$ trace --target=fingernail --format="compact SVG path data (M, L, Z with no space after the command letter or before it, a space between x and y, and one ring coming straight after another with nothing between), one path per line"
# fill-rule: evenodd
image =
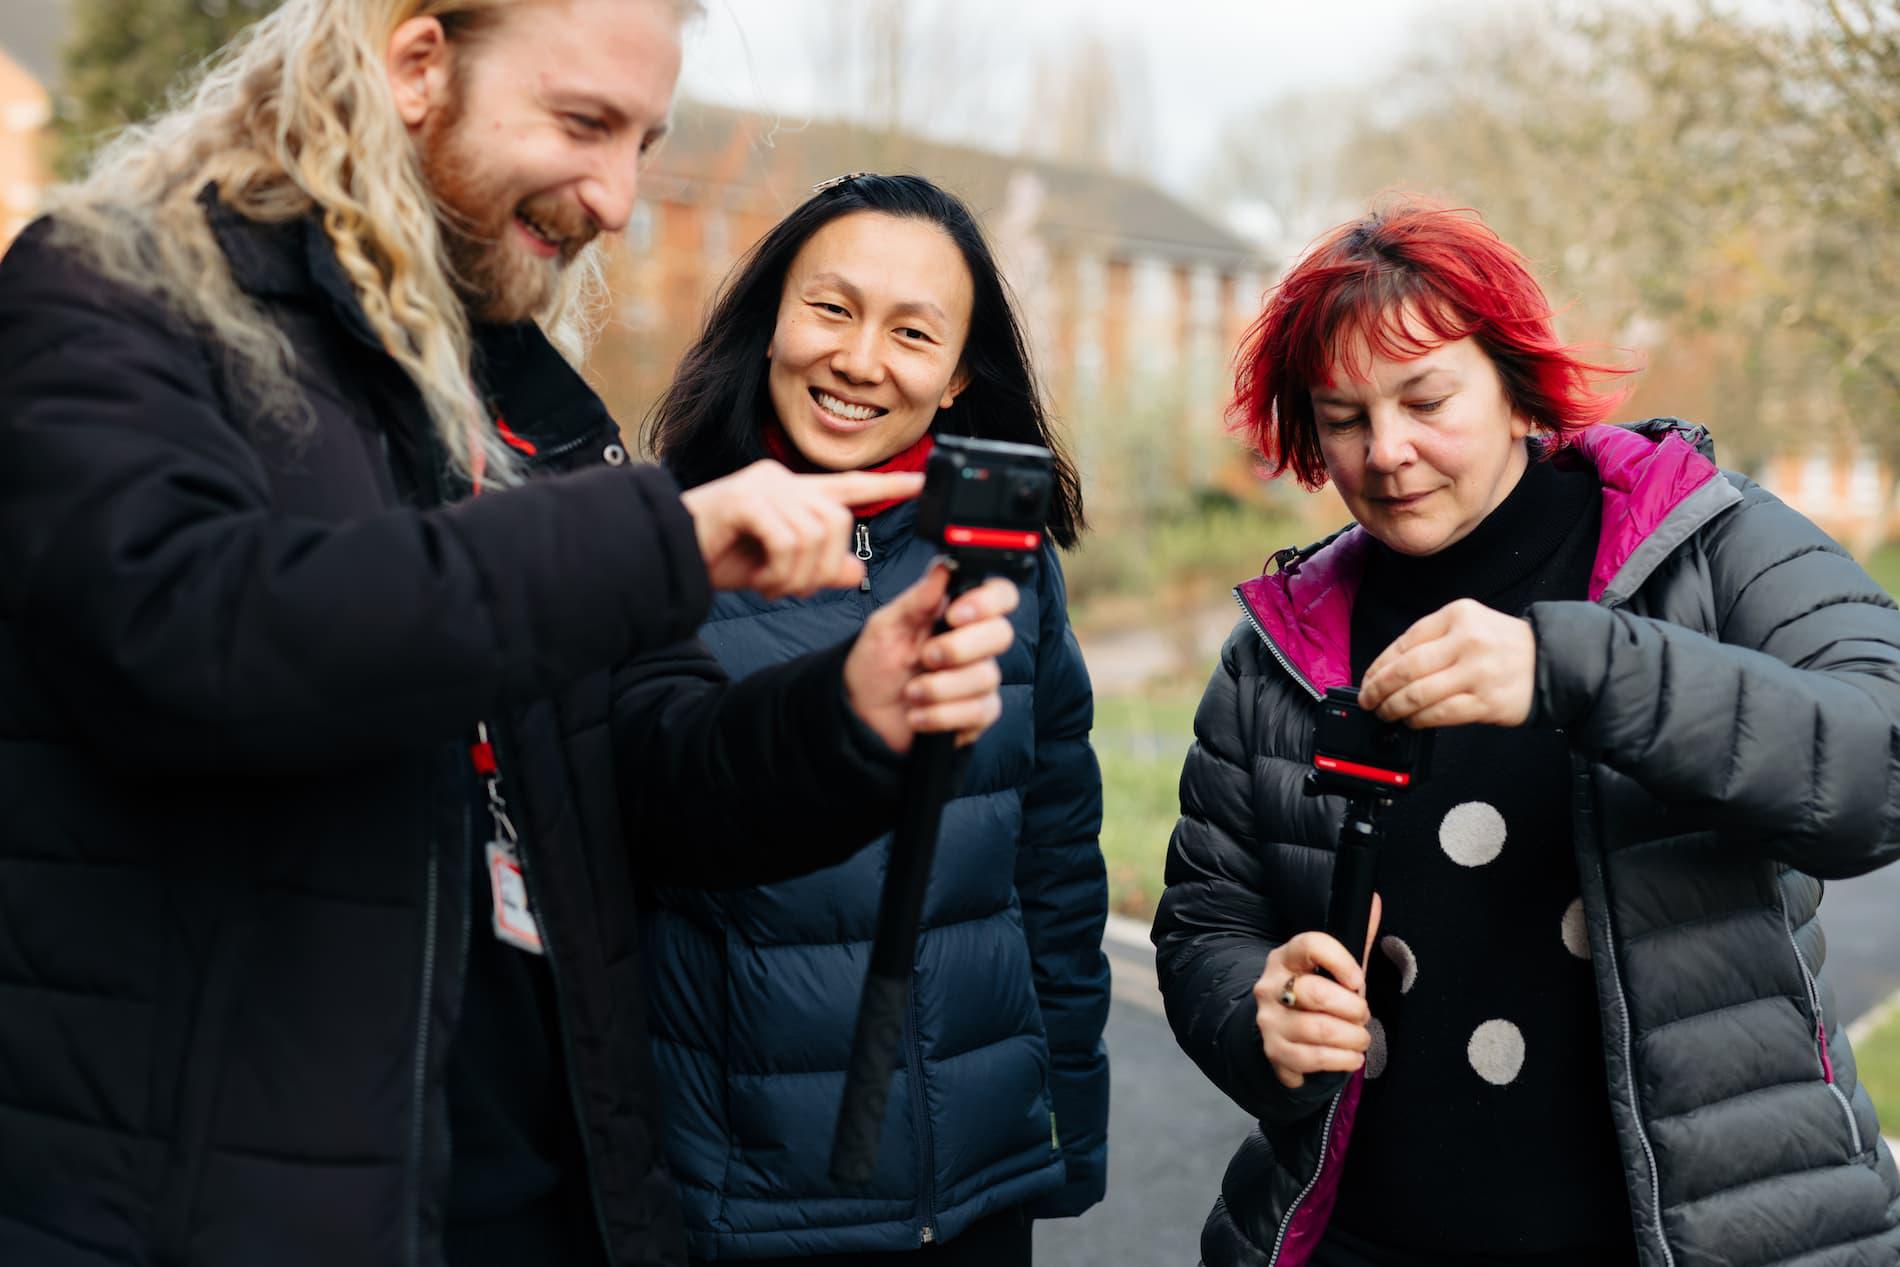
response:
M927 667L934 669L942 665L944 657L943 652L935 646L926 648L923 654L923 661Z
M905 700L909 702L916 702L920 700L922 695L921 689L914 682L906 687L903 693Z
M927 721L927 715L921 710L912 710L906 714L906 724L913 730L921 730Z

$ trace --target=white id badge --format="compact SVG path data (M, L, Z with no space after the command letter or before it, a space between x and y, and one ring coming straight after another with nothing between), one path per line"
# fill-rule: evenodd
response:
M538 956L544 953L538 924L529 906L528 895L519 860L509 845L496 841L486 845L486 859L493 900L493 928L498 940Z

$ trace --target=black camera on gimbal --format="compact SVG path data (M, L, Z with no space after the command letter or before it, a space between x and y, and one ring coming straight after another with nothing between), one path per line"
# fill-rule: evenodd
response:
M1051 453L1040 447L954 436L939 436L926 464L926 484L918 502L917 531L922 538L939 544L966 585L989 575L1005 575L1022 582L1034 572L1055 482Z
M1382 721L1359 706L1357 687L1333 687L1326 692L1315 724L1313 768L1307 776L1311 795L1336 794L1351 797L1369 795L1388 797L1404 792L1428 772L1432 733Z

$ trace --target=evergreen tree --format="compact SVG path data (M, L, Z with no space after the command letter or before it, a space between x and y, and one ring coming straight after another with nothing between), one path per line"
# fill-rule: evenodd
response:
M280 0L72 0L71 27L55 118L58 164L65 175L74 173L99 143L127 124L139 121L166 103L170 95L192 82L205 61L241 29L274 7Z

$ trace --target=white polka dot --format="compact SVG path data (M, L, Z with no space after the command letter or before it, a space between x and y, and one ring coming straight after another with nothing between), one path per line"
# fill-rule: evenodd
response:
M1400 975L1400 989L1402 994L1408 992L1416 982L1418 966L1415 954L1406 942L1395 936L1388 935L1380 939L1380 948L1396 967Z
M1506 824L1499 811L1486 802L1464 802L1452 808L1441 822L1439 837L1441 848L1454 862L1467 867L1481 866L1495 859L1502 850L1506 837Z
M1493 1018L1477 1027L1468 1043L1467 1054L1473 1069L1487 1082L1501 1086L1510 1084L1521 1070L1525 1055L1524 1039L1518 1027L1507 1021Z
M1368 1020L1368 1029L1371 1041L1365 1057L1365 1071L1367 1079L1375 1079L1381 1076L1386 1067L1388 1054L1386 1035L1382 1025L1375 1017Z
M1580 959L1589 960L1591 956L1587 925L1582 902L1580 897L1571 902L1562 916L1560 931L1563 944L1570 954Z

